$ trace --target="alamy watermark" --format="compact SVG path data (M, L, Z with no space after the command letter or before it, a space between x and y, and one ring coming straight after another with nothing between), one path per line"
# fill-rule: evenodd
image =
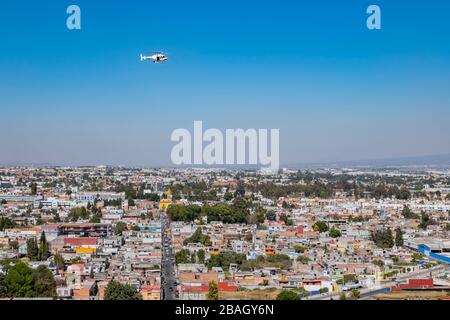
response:
M70 15L66 18L66 25L67 29L72 30L81 30L81 10L79 6L72 4L67 7L66 14ZM381 30L381 10L380 6L372 4L367 7L366 14L369 15L366 21L366 25L369 30Z
M270 142L268 129L226 129L224 135L220 129L211 128L203 131L203 121L194 121L193 135L188 129L177 129L172 132L171 137L171 142L179 142L172 148L171 155L172 164L180 165L255 165L274 170L279 170L279 129L270 129Z

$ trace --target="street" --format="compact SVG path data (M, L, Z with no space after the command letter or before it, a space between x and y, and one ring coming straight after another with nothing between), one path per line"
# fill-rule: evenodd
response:
M161 212L163 218L162 223L162 263L161 267L162 299L165 300L174 300L175 298L176 284L175 271L174 269L175 259L172 246L170 231L170 223L166 214Z

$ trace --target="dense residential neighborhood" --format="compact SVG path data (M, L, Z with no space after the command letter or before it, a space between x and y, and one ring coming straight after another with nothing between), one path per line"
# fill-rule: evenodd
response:
M183 300L248 299L346 299L393 298L401 293L410 298L445 298L450 287L448 266L450 259L450 170L435 168L411 168L282 170L278 172L251 170L217 169L151 169L98 166L94 167L0 168L0 298L5 299L138 300L179 299Z

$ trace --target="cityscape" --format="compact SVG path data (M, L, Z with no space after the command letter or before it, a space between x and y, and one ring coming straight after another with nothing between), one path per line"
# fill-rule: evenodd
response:
M348 300L448 299L450 288L450 169L443 167L329 168L302 170L285 168L275 172L268 170L203 168L135 168L97 166L93 167L9 167L0 169L0 294L2 299L125 300Z
M71 312L82 318L106 318L105 310L120 318L155 317L175 320L256 316L257 320L302 317L310 307L314 316L364 317L373 311L391 315L384 307L390 305L403 317L425 315L450 297L450 1L390 1L282 0L172 1L30 0L1 2L0 21L0 302L3 319L7 308L25 318L61 316Z

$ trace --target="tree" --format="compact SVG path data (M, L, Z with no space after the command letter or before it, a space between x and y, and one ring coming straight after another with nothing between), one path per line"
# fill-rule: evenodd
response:
M385 263L381 260L377 259L378 260L374 260L371 262L375 265L380 267L380 268L384 267Z
M266 216L267 220L271 221L275 221L276 219L276 213L273 211L269 210L266 214Z
M197 255L199 263L203 264L205 261L205 251L202 249L201 249L197 251Z
M46 239L45 232L43 232L42 231L41 236L39 243L38 259L41 261L47 260L47 259L49 256L49 251L48 244Z
M397 227L395 231L395 244L398 248L399 247L403 246L404 243L403 238L403 233L400 227Z
M207 300L218 300L219 298L219 292L217 284L213 281L212 280L209 284L209 288L208 293L206 297Z
M40 265L33 273L34 293L36 297L52 297L52 298L56 297L56 283L53 275L51 271L44 265Z
M376 245L382 248L392 248L394 245L394 240L392 232L393 231L389 228L382 230L377 230L376 232L372 233L372 241L374 241Z
M340 300L346 300L346 294L345 293L341 293L340 298Z
M13 250L18 250L19 246L19 245L18 241L14 240L10 240L9 243L9 247Z
M304 247L306 246L296 245L293 247L296 253L304 253L306 251L306 247Z
M2 274L0 274L0 298L6 298L7 296L7 288L5 280L5 276Z
M243 197L245 194L245 184L243 180L239 180L237 184L235 195L235 197Z
M310 260L307 256L301 255L297 257L297 261L301 263L302 264L307 264Z
M65 265L65 261L61 254L57 253L53 256L53 262L57 269L64 269Z
M89 219L90 213L85 207L80 207L82 208L75 208L71 209L68 215L69 220L73 222L77 222L79 219L84 220L85 220Z
M226 192L224 195L224 199L225 201L229 201L233 199L233 194L230 192Z
M202 234L201 228L197 228L195 232L194 232L192 236L184 240L184 245L186 245L190 243L200 243L207 247L212 245L212 243L210 237L207 235Z
M246 262L246 255L244 254L240 254L233 252L227 252L229 251L221 253L220 254L212 255L207 264L210 269L213 267L220 267L224 269L222 270L228 270L230 266L230 264L236 264L240 266L242 265L245 260Z
M424 255L420 253L416 252L412 254L412 257L413 261L420 260L422 260L424 257Z
M408 205L404 205L403 209L402 210L402 214L405 219L416 219L420 217L410 209Z
M21 261L8 259L1 262L4 266L3 270L6 275L0 275L0 297L19 297L23 298L40 297L44 297L49 298L56 297L56 284L52 272L44 265L40 265L37 269L33 270L25 263Z
M435 222L429 215L424 212L422 212L421 215L421 221L419 225L419 228L426 230L428 226L434 224Z
M4 231L6 229L10 229L15 227L15 225L14 221L7 217L0 217L0 231Z
M335 238L337 238L341 236L341 232L333 226L329 232L330 236L330 237Z
M39 250L37 242L35 237L31 238L30 237L27 241L27 255L30 260L35 261L39 259Z
M287 290L283 290L277 295L276 300L300 300L300 298L298 294L293 291Z
M321 294L329 292L329 288L325 287L323 289L322 287L319 291Z
M176 253L175 256L175 260L176 264L181 264L190 263L190 253L188 249L182 249Z
M125 222L121 221L120 221L113 227L114 234L118 235L122 235L123 232L127 230L128 230L127 224Z
M31 192L32 195L36 195L37 193L37 185L34 181L30 186Z
M101 221L101 216L96 214L95 215L91 215L93 216L91 217L89 222L92 223L100 223Z
M105 290L105 293L104 300L142 300L142 298L141 294L136 291L131 285L126 284L122 284L114 280L111 280L108 284Z
M356 300L360 298L360 291L356 289L355 289L351 291L350 296L352 298Z
M33 278L33 271L28 265L23 262L19 262L12 266L8 271L5 277L4 283L6 284L7 290L7 295L10 297L34 297Z
M299 289L298 287L299 295L299 299L301 299L309 296L310 295L309 291L307 291L304 287L300 287Z
M316 231L320 232L320 233L328 231L329 228L328 227L326 223L322 221L317 221L313 226L313 230Z

